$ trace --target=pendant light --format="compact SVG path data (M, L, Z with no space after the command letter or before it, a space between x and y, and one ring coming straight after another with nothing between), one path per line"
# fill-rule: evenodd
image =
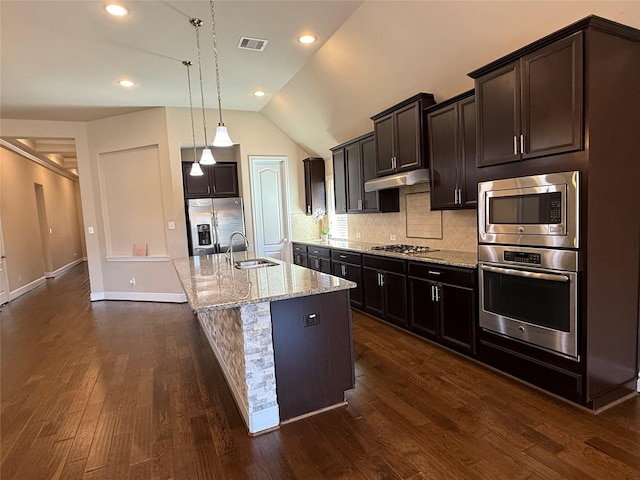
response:
M205 147L202 151L202 155L199 163L203 165L212 165L216 163L211 151L207 146L207 139L206 120L204 100L202 72L199 33L199 27L203 26L203 21L197 18L191 18L190 23L194 26L196 35L197 56L198 60L199 79L201 96L201 101L205 143Z
M195 133L193 112L190 73L191 61L183 61L182 64L185 65L187 72L189 99L190 114L192 131L192 137L194 153L194 160L191 167L189 175L192 176L203 176L204 174L200 165L196 158L196 154Z
M212 145L218 147L228 147L233 145L233 142L230 138L227 128L223 122L222 118L221 95L220 81L219 64L216 29L215 13L213 0L210 0L210 6L212 23L213 45L216 79L216 85L218 106L219 118L219 122L216 130L216 134L214 139Z

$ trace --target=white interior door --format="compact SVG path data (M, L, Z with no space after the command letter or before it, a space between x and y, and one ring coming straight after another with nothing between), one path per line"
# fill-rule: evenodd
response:
M268 157L250 156L252 192L252 209L255 239L254 240L255 250L257 254L290 261L290 249L288 245L290 228L289 211L289 195L287 178L287 157Z

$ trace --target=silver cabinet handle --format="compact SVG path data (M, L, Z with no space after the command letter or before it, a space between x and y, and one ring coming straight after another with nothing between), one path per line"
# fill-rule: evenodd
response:
M342 271L342 275L345 276L346 276L346 266L344 265L341 266Z
M436 284L434 287L435 293L435 301L438 302L440 298L439 293L439 288Z
M443 272L435 271L428 270L428 274L438 276L440 276L442 273Z
M348 257L345 255L340 254L339 256L340 257L338 258L345 259Z
M432 285L430 286L431 294L431 301L435 301L434 289L434 285Z
M358 210L362 210L363 209L362 205L362 201L360 198L358 201Z
M207 194L208 194L212 193L210 191L210 187L208 184L207 189Z
M383 287L384 285L384 274L382 273L380 273L380 277L381 281L380 286Z
M518 155L518 147L517 136L515 136L513 137L514 155Z
M524 136L522 133L520 136L520 153L523 154L525 153L524 144Z

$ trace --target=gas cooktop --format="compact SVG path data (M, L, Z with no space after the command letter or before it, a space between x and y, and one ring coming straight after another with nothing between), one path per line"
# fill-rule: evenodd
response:
M393 245L387 245L377 246L371 247L371 250L375 250L388 252L409 254L414 253L422 253L438 251L426 246L420 246L400 244L395 244Z

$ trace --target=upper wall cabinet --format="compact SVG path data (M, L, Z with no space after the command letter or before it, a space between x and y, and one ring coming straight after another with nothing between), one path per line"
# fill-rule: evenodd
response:
M369 133L339 145L331 149L334 163L334 182L336 205L336 213L362 213L399 212L399 188L370 192L364 192L364 182L376 177L374 146L374 133Z
M312 215L319 207L326 211L325 171L324 159L319 157L310 157L303 160L304 168L305 194L305 211L306 215Z
M477 165L482 167L583 149L583 32L578 32L528 53L510 63L491 69L486 67L468 74L474 78L477 98L478 129L477 144L478 148Z
M432 210L463 208L475 208L477 204L476 145L476 113L474 91L471 90L427 109L430 178L431 186L430 193Z
M214 198L231 197L235 197L239 196L237 163L233 162L225 163L219 162L214 165L201 165L204 176L189 176L192 162L182 162L184 194L184 198L191 198L210 197Z
M374 138L376 165L376 176L383 176L405 171L421 168L425 166L425 158L426 132L423 112L426 107L433 105L435 101L432 94L420 93L370 118L374 121Z

